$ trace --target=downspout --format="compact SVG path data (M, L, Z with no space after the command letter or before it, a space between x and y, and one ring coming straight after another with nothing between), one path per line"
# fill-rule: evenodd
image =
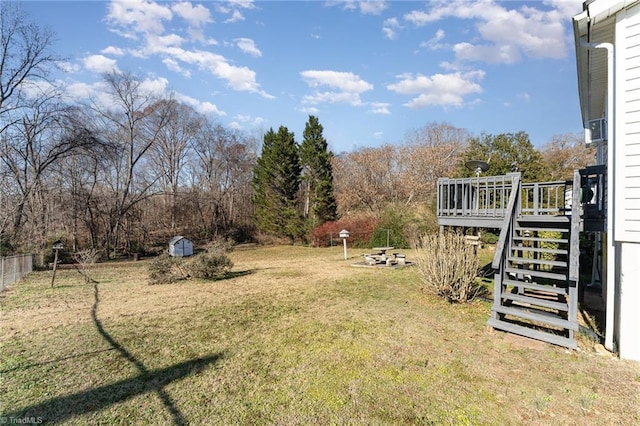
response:
M613 43L589 43L582 37L580 43L582 47L589 49L607 49L607 55L607 149L607 217L606 266L607 270L605 283L606 287L606 309L605 332L605 349L614 352L613 340L615 315L614 316L616 277L615 269L616 263L616 253L614 239L614 210L615 144L615 112L614 108L615 90L615 51Z

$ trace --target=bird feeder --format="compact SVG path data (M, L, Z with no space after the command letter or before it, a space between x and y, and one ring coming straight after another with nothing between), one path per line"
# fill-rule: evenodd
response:
M348 231L344 229L340 231L339 235L343 240L344 254L344 258L346 261L347 257L347 239L349 236L349 231Z
M54 258L53 267L53 271L51 283L51 287L55 286L54 285L55 278L58 260L58 257L59 251L64 249L64 242L61 240L56 240L55 242L54 240L52 247L55 253Z

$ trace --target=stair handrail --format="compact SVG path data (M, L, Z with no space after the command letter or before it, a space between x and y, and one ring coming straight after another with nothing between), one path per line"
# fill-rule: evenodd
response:
M507 239L511 231L512 220L516 212L519 205L518 200L520 196L521 178L521 173L512 173L512 187L502 226L498 241L496 245L496 251L492 263L492 269L498 269L502 261L503 254Z
M579 246L580 222L581 222L580 213L580 186L581 178L579 170L575 170L573 177L571 215L571 220L569 256L569 281L572 282L577 283L579 279L579 255L580 251Z

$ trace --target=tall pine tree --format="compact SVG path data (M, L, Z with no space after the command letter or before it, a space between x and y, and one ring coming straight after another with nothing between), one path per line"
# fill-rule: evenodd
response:
M337 218L337 204L334 193L333 173L331 162L333 154L327 150L327 142L323 135L323 128L317 117L310 115L303 133L303 139L300 149L300 156L303 168L304 194L304 216L307 220L309 226L313 227Z
M293 133L288 131L287 127L281 126L276 134L271 128L265 135L261 155L254 170L255 208L255 216L256 224L260 230L269 234L285 236L294 241L303 234L302 221L297 208L298 195L301 179L301 169L298 144L296 144Z

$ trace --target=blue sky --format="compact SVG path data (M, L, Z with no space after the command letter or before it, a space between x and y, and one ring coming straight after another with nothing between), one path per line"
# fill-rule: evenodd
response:
M474 134L526 131L536 147L546 144L553 135L581 131L573 37L570 18L581 11L581 0L553 0L526 2L466 1L230 1L181 2L129 0L125 1L27 1L23 6L35 21L56 32L55 51L68 59L62 66L68 72L56 74L69 96L78 100L98 96L102 89L101 74L114 69L135 73L156 90L167 92L224 125L258 135L272 127L287 126L299 142L309 114L318 116L331 149L337 153L364 147L402 143L409 131L433 122L444 122L467 129Z

